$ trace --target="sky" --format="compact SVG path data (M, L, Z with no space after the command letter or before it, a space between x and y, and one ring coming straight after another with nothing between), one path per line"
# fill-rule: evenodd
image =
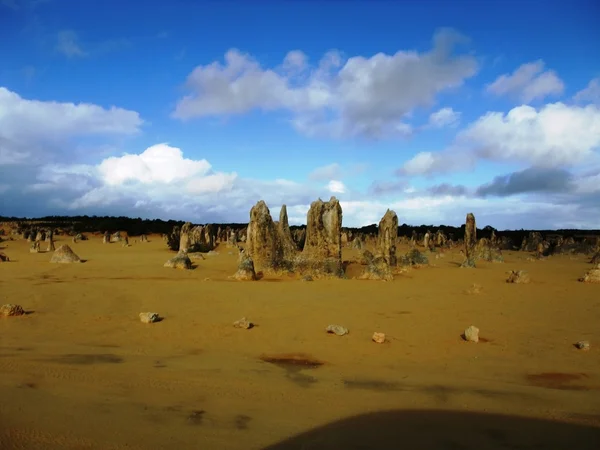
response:
M311 201L337 196L343 208L343 226L356 227L377 223L389 207L397 213L400 224L461 225L469 211L475 213L478 225L506 229L600 228L600 21L600 4L596 0L460 1L229 1L0 0L0 215L24 217L51 215L107 215L184 220L196 223L248 222L250 207L263 199L277 220L282 203L287 205L290 224L304 224Z

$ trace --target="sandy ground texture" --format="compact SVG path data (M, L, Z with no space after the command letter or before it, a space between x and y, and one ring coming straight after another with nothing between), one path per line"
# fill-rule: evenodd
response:
M0 245L12 261L0 264L0 303L18 303L30 314L0 319L0 449L429 449L600 449L600 286L577 282L590 266L585 257L558 256L542 261L528 261L525 252L505 252L505 264L480 262L477 269L461 269L459 251L447 252L443 258L430 257L431 266L396 276L395 281L328 280L305 282L293 277L266 277L256 282L236 282L227 278L236 271L237 254L223 245L189 271L163 268L163 263L173 255L158 236L151 236L148 244L134 240L127 249L116 243L103 245L101 235L75 244L63 237L56 246L66 243L86 262L72 265L50 264L51 253L32 254L26 241L9 241ZM505 283L507 270L528 270L532 283L520 285ZM481 328L479 344L462 341L461 334L470 324ZM165 320L152 324L140 323L139 312L158 312ZM341 337L325 333L327 324L343 324L351 333ZM249 330L234 328L233 322L245 316L257 325ZM370 340L374 331L387 333L387 343L377 344ZM590 351L577 350L573 344L581 339L591 341ZM351 263L349 277L360 275L362 267ZM355 260L359 252L344 249L344 259ZM469 291L473 284L481 285L479 294Z

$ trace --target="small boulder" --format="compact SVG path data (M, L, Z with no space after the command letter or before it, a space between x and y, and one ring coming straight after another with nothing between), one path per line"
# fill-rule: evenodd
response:
M475 343L479 342L479 330L477 327L473 326L469 326L464 332L463 336L466 341L471 342L475 342Z
M366 280L374 280L391 281L394 279L393 274L391 268L388 263L384 257L376 257L368 264L366 269L359 279Z
M373 336L372 337L372 341L373 341L380 344L384 343L386 340L386 335L383 333L378 332L374 332Z
M588 271L584 276L584 277L580 278L579 281L589 283L600 283L600 268L596 268Z
M192 269L192 263L189 257L186 253L180 252L174 257L168 260L164 265L164 267L171 268L188 270Z
M239 281L254 281L258 279L255 272L253 259L249 256L244 253L240 254L240 260L237 271L232 278Z
M5 253L1 252L0 253L0 262L9 262L10 260L8 256Z
M590 349L590 345L589 341L580 341L575 344L575 347L579 349L579 350L583 350L586 351Z
M143 312L139 314L140 321L143 323L152 323L160 321L160 317L158 313L150 312Z
M524 284L528 283L530 282L530 278L527 272L521 270L515 271L514 270L509 272L509 275L506 281L507 283Z
M483 289L481 285L474 283L467 291L467 293L472 295L476 295L481 293Z
M5 304L0 307L0 316L6 316L4 317L13 316L19 316L24 314L25 313L23 309L20 305L9 304Z
M427 265L429 262L427 257L417 249L413 248L405 255L401 259L401 264L405 266L414 266Z
M467 257L460 266L462 268L476 268L475 259L472 257Z
M246 319L245 317L242 318L234 322L233 325L235 328L250 329L254 327L254 324Z
M330 334L335 334L339 336L341 336L345 335L349 333L348 329L340 325L328 325L326 329L326 332Z
M65 244L59 247L53 254L50 261L52 263L80 263L82 262L79 256L75 254L69 246Z

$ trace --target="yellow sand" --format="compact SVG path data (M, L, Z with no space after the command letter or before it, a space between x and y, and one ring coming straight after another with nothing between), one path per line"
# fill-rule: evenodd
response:
M71 265L49 264L51 253L31 254L26 241L11 241L0 245L12 261L0 264L0 303L17 303L33 313L17 318L0 318L0 449L310 449L399 448L414 449L515 448L532 440L550 448L600 448L600 286L576 282L590 266L585 257L560 256L543 261L527 261L528 253L505 252L506 263L480 263L477 269L460 269L461 256L455 250L438 259L430 256L431 267L412 270L390 282L339 280L304 282L291 277L268 277L256 282L236 282L227 278L236 271L237 254L223 245L189 272L162 267L172 255L158 235L145 244L130 238L131 247L103 243L100 235L73 245L68 238L58 237L57 246L67 242L86 263ZM260 357L289 356L324 362L319 368L285 367L262 361ZM528 270L532 284L514 285L505 283L507 270ZM479 344L463 342L460 335L470 324L481 328ZM324 332L328 324L340 324L350 329L350 334L341 338ZM139 312L157 312L166 319L159 323L141 324ZM244 316L258 325L250 330L237 329L231 324ZM385 332L389 342L377 345L370 340L374 331ZM576 350L573 343L588 339L593 347L587 352ZM359 277L362 267L353 263L347 273ZM344 259L354 260L359 252L345 249ZM474 282L482 286L479 295L467 292Z

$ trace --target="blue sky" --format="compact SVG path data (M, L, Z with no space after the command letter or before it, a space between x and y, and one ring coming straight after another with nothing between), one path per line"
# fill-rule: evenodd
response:
M287 203L291 223L303 223L311 200L336 195L342 202L345 226L360 226L377 222L388 207L395 209L402 224L460 224L471 210L480 224L502 228L600 228L600 169L600 29L596 26L600 8L596 1L459 2L433 1L308 1L204 2L198 1L0 0L0 107L0 214L35 216L47 214L117 214L190 220L194 222L247 221L250 206L264 198L275 217L282 203Z

